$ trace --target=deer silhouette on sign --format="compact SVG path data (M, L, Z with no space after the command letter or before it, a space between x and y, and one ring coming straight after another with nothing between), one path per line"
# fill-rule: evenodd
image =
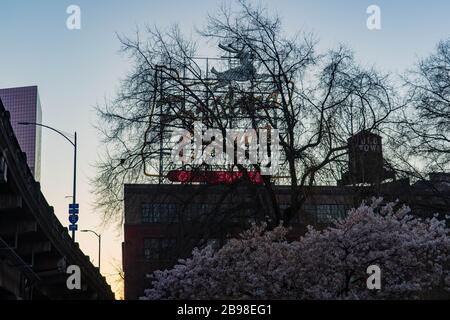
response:
M253 64L253 59L252 54L250 50L244 47L240 50L235 48L230 44L226 46L219 44L219 48L236 55L233 57L239 59L240 65L223 72L219 72L213 67L211 71L216 77L218 81L216 88L222 87L231 84L232 81L236 81L241 82L249 81L255 78L256 74L256 69Z

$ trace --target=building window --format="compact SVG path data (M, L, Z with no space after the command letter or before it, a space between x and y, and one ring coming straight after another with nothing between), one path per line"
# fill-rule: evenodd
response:
M145 238L144 241L144 256L145 260L167 260L170 256L170 252L173 252L173 248L175 247L176 243L176 239L172 238Z
M188 214L187 216L189 221L194 221L198 220L198 219L206 216L211 213L212 209L210 205L202 203L192 203L187 206L187 210Z
M151 204L147 203L142 205L142 223L150 224L167 223L174 223L178 222L178 218L177 214L176 205L169 203L153 203Z
M346 218L347 212L351 209L351 205L337 204L321 204L319 205L304 205L304 211L308 214L312 216L316 223L327 224L339 219Z

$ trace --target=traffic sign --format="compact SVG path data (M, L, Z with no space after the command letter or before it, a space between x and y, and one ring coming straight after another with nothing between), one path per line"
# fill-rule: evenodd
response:
M70 215L69 218L69 222L72 224L76 224L79 220L79 216L77 215Z
M79 221L79 215L78 217L79 211L79 204L77 203L72 203L70 204L69 205L69 220L70 224L69 226L69 230L74 232L78 230L77 222Z

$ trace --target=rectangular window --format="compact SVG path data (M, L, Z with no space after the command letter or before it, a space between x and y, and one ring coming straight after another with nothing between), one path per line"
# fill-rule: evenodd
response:
M176 243L176 239L172 238L145 238L144 241L144 257L146 261L155 260L159 261L161 260L165 260L169 258L171 253L175 247Z
M322 223L324 224L333 222L335 220L341 219L346 217L348 210L350 210L351 206L347 205L339 204L324 204L322 205L317 205L316 208L316 212L315 214L317 223Z
M207 204L197 203L190 203L187 207L187 211L188 215L187 216L189 221L197 221L203 217L208 215L212 213L212 206Z
M147 238L148 239L144 239L144 256L145 260L158 260L160 259L159 254L160 254L159 245L159 240L161 239L157 239Z
M173 223L178 222L177 209L176 204L166 203L153 203L151 204L147 203L142 205L142 223L150 224L167 223Z

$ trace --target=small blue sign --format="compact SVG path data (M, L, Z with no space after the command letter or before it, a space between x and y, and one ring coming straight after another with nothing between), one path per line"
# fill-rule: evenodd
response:
M72 224L76 224L79 220L79 216L77 215L70 215L69 218L69 222Z
M74 203L70 204L69 205L69 209L79 209L79 204L77 203L74 204Z
M69 225L69 230L72 231L77 231L78 227L76 224L71 224L73 225Z
M70 208L69 210L69 214L74 214L74 215L79 213L79 210L78 209Z

